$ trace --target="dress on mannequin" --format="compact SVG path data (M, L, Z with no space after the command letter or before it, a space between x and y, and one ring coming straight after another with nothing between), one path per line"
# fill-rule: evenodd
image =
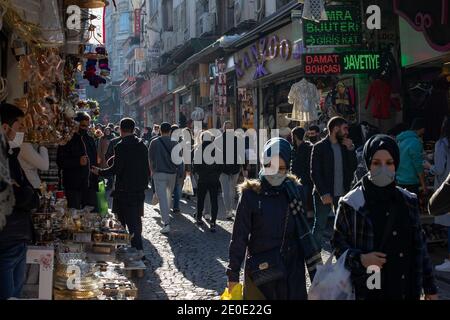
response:
M305 79L303 79L299 82L294 84L291 89L288 97L289 99L289 103L293 105L293 109L291 118L297 121L303 121L307 122L316 121L318 118L318 110L320 102L320 94L315 85L309 82Z

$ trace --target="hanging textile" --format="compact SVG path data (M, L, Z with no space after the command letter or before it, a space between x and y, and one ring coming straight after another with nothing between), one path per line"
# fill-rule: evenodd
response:
M324 0L305 0L304 3L302 17L304 19L312 20L317 22L325 20L329 20L326 13L324 4Z
M303 121L307 122L314 121L318 119L318 110L320 102L320 94L315 85L309 82L305 79L303 79L299 82L294 84L291 89L288 98L290 104L293 104L293 109L291 118L296 121Z

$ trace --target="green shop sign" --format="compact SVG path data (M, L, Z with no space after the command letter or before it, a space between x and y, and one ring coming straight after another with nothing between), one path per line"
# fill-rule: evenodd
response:
M365 73L377 71L380 69L381 63L381 55L378 53L345 53L341 54L341 58L342 68L344 73Z
M328 20L317 23L310 20L303 20L304 30L304 42L306 47L344 46L351 46L360 45L362 42L362 23L360 10L358 7L350 6L333 6L326 9Z

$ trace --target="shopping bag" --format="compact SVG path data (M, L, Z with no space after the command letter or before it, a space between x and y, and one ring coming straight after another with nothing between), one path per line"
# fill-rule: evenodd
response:
M159 200L157 196L156 191L153 195L151 205L155 206L156 205L159 203Z
M345 261L348 251L348 249L337 261L334 265L332 261L334 255L333 253L325 264L317 266L317 270L308 295L308 300L354 300L355 298L351 279L351 273L345 266Z
M187 175L184 181L183 187L182 189L182 193L187 195L189 196L193 196L194 194L194 193L191 176L189 175Z
M233 288L231 294L228 289L227 287L224 292L221 296L220 300L243 300L243 288L241 284L240 283L236 285Z
M99 212L99 214L103 217L107 216L109 212L108 211L108 202L106 194L105 185L104 181L100 181L99 184L99 190L97 193L97 204Z

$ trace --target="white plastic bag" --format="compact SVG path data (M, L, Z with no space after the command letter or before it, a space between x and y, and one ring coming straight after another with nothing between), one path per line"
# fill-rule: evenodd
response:
M350 271L345 266L345 261L348 251L348 249L337 261L334 265L332 261L334 255L333 253L325 264L317 267L317 271L316 273L308 295L308 300L355 300L353 289L353 287L350 276Z
M193 196L194 194L193 186L191 176L189 175L187 175L184 181L183 187L182 189L182 193L187 195L189 196Z

